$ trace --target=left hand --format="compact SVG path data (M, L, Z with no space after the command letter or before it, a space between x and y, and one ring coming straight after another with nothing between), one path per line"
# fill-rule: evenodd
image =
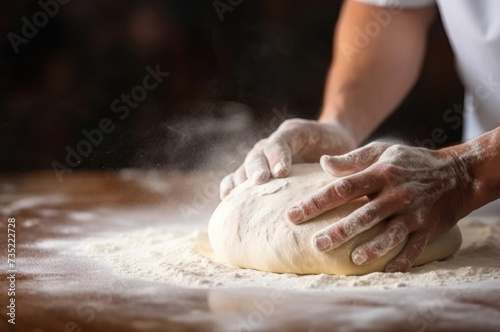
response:
M312 240L317 251L330 251L374 225L387 219L386 229L369 241L356 247L351 254L352 261L358 265L366 264L382 256L409 237L404 249L384 267L386 272L407 271L422 253L427 243L452 228L458 220L470 212L466 208L473 183L473 179L467 166L452 148L433 150L378 142L374 142L344 155L336 156L322 156L321 163L323 169L334 176L341 177L287 211L288 219L294 223L301 223L352 200L365 196L369 197L369 202L346 217L317 233Z

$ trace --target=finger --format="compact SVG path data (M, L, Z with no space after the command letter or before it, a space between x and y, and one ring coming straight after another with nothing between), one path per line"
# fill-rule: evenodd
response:
M223 199L237 186L242 183L247 179L244 167L244 165L241 165L236 171L228 175L223 178L220 184L220 198Z
M397 217L388 222L386 229L371 240L361 245L354 249L351 255L352 261L357 265L367 264L381 257L387 253L402 242L405 241L410 231L407 226L408 224L404 217Z
M430 232L419 232L411 233L409 239L404 248L397 256L386 265L385 272L405 272L409 270L412 266L414 262L418 259L424 251L427 244L430 238Z
M268 181L270 176L269 164L261 148L254 148L248 153L244 162L244 166L246 173L247 178L252 180L256 184L260 184Z
M321 157L320 162L323 169L328 173L338 177L349 175L364 170L377 161L379 157L390 145L389 143L375 142L342 155L334 156L325 155Z
M336 248L355 236L372 227L392 215L402 207L404 203L389 197L385 198L371 201L359 208L349 215L330 226L318 232L313 238L313 244L316 249L321 252L328 251Z
M234 175L234 183L235 187L247 180L246 172L245 169L244 165L242 165L233 173Z
M234 173L231 173L223 178L220 184L220 198L221 200L225 198L232 190L235 186L234 181Z
M354 199L359 198L372 193L377 192L383 187L384 183L383 177L377 175L369 169L341 179L337 179L314 194L292 207L287 212L287 216L290 221L297 224L311 219L325 212Z
M289 174L292 164L292 152L290 148L286 142L282 139L278 138L269 140L268 144L264 147L264 153L268 161L273 177L278 178L287 176Z

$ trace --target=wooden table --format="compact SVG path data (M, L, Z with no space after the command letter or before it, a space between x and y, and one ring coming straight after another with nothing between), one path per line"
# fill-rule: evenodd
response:
M369 331L500 331L500 291L475 286L428 289L424 292L411 288L363 291L313 292L281 291L276 298L270 289L203 289L179 287L163 283L116 277L112 278L97 269L86 259L64 254L65 241L77 241L116 229L131 230L180 220L178 204L192 201L198 187L216 184L219 178L212 173L193 173L127 170L119 172L75 172L65 176L61 183L50 171L0 176L0 203L1 253L7 258L7 218L16 218L16 325L7 323L6 306L9 302L6 267L1 270L0 304L2 315L0 331L64 332L89 331ZM157 217L151 217L147 224L129 219L119 222L112 218L87 218L85 213L89 210L102 215L135 213L142 211L157 211ZM204 200L197 200L199 220L207 220L218 202L216 194L206 194ZM80 216L78 224L67 215ZM44 242L44 246L35 245Z

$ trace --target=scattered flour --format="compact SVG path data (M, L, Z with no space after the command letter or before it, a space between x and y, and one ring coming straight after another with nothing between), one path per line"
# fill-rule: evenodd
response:
M446 286L495 279L500 279L500 219L493 222L477 219L470 219L459 222L464 238L464 242L460 250L452 257L440 262L434 262L421 267L412 268L410 272L389 274L377 272L362 276L308 275L284 274L271 273L233 267L217 263L210 258L212 253L206 232L199 229L187 234L183 232L156 228L115 235L105 238L88 239L72 249L79 255L86 256L108 265L118 275L191 287L223 288L266 287L283 289L334 290L340 288L370 288L379 289L407 287Z

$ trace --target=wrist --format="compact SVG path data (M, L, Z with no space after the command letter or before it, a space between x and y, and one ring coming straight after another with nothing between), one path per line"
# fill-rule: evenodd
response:
M339 121L339 119L334 117L325 117L321 116L318 120L319 124L326 127L328 131L330 131L332 135L337 136L335 137L340 137L343 143L342 145L345 146L348 151L350 151L358 147L359 144L356 139L352 134L351 130L349 126L343 122Z
M318 119L318 123L330 126L330 127L334 128L344 136L351 144L353 149L359 146L365 137L356 134L362 132L352 124L345 112L340 111L336 109L335 110L327 111L323 110L320 115Z
M479 197L477 192L476 177L474 169L474 164L473 157L470 152L470 148L467 143L445 148L437 151L444 154L442 155L448 159L456 185L456 188L460 194L460 198L456 203L458 208L455 212L455 219L458 220L464 217L474 210L478 208Z
M443 149L451 152L454 158L458 175L457 179L459 187L465 188L464 199L464 213L461 217L500 197L500 173L497 166L500 161L498 154L499 149L498 145L499 133L489 132L477 138L459 145Z

